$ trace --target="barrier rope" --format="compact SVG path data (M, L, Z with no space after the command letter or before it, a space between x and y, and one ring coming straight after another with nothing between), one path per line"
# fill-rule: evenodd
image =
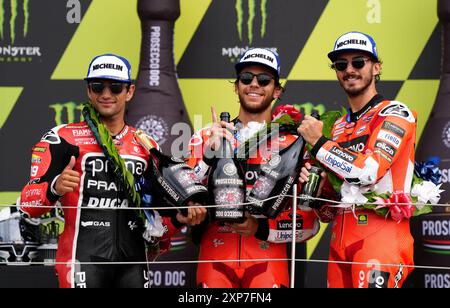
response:
M27 265L38 265L42 266L55 265L70 265L74 264L83 265L151 265L174 264L192 264L215 263L246 262L291 262L291 287L294 287L295 277L295 262L316 263L356 265L394 267L400 267L417 269L440 270L446 270L450 271L450 267L442 266L417 265L399 264L386 264L369 262L336 261L316 259L302 259L296 258L296 254L295 245L292 245L291 256L293 257L288 259L282 258L273 259L269 258L258 259L216 260L182 260L160 261L124 262L80 262L76 261L60 262L0 262L0 265L20 266ZM297 201L309 199L324 202L330 207L351 209L354 206L362 205L363 204L345 203L339 201L302 195L296 196L296 188L293 195L284 195L285 197L293 199L293 212L297 207ZM136 208L130 207L119 207L107 208L72 206L68 206L58 205L58 208L65 209L102 210L136 210ZM141 209L158 210L164 210L171 209L176 210L189 208L189 206L180 207L170 206L165 207L141 207ZM53 208L56 206L19 205L23 208ZM412 203L383 203L384 206L395 205L409 205ZM293 238L296 233L295 215L293 215L294 222L292 230ZM430 204L434 207L445 207L450 206L450 204ZM0 207L18 207L18 205L4 204L0 204ZM230 204L229 206L251 205L251 202L237 204ZM281 194L264 200L264 202L279 198ZM205 208L215 208L219 205L201 205ZM366 205L378 205L378 203L363 203ZM10 218L16 219L19 216ZM411 204L418 205L416 202Z

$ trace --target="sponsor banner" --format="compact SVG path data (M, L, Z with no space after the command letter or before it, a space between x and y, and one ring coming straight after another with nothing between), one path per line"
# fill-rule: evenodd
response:
M415 241L414 261L416 265L427 266L447 267L450 263L450 213L446 214L431 214L418 217L412 220L411 228ZM448 279L450 271L440 270L416 269L414 275L414 286L422 288L449 288Z

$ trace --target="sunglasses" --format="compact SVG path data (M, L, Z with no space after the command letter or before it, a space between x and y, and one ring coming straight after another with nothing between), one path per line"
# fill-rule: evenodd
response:
M264 87L270 84L271 80L275 78L274 77L266 73L254 74L250 72L246 72L239 74L238 78L244 85L248 85L252 83L254 77L256 77L259 86Z
M109 88L112 94L118 94L122 93L123 89L126 84L118 82L116 83L112 83L108 85L104 83L100 82L91 82L93 83L89 83L89 88L90 86L91 91L97 94L101 94L105 88Z
M349 61L347 60L336 60L332 65L331 67L337 71L339 71L341 72L347 69ZM360 57L352 59L351 64L353 68L358 69L362 69L365 65L366 61L370 60L369 58Z

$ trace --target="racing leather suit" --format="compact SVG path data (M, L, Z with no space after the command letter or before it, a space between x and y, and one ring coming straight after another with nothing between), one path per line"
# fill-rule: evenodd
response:
M119 186L108 162L92 132L85 122L54 127L32 148L31 180L22 190L20 204L34 206L20 209L31 217L40 217L51 209L39 207L55 205L59 198L62 205L76 208L64 208L65 226L58 245L56 269L60 287L123 287L140 288L148 286L147 265L85 265L76 262L146 262L145 245L142 235L143 225L136 210L118 210L117 208L134 207L128 201L123 187ZM112 138L126 166L136 176L141 176L148 166L149 154L134 138L135 129L126 124L121 132ZM78 172L81 180L79 186L73 191L61 197L56 194L53 187L58 177L70 161L72 155L76 157L76 163L73 169ZM167 236L171 236L180 227L175 218L165 217L162 222L169 231Z
M288 262L285 261L287 257L287 242L292 242L292 214L290 209L286 209L275 219L268 219L261 215L255 216L259 224L255 236L243 236L232 232L231 228L217 221L207 221L199 227L194 228L193 233L194 241L200 242L200 250L199 259L203 261L208 260L234 260L229 262L199 263L197 273L197 284L202 287L215 288L260 288L289 287ZM247 194L251 191L261 167L270 160L272 154L270 149L277 143L280 151L294 142L297 137L293 135L280 133L279 138L268 143L267 148L259 150L255 158L251 158L243 165L246 176ZM191 154L188 160L188 164L195 169L198 176L206 183L209 167L203 158L204 152L204 145L210 135L210 128L205 128L193 136L190 146ZM303 242L314 236L320 228L319 222L314 212L309 209L299 210L297 212L297 242ZM258 261L258 259L283 259L283 261ZM233 120L237 128L243 125L237 120ZM235 139L235 146L239 146L239 141Z
M329 170L349 184L367 188L379 194L389 192L401 192L410 193L414 169L414 153L416 134L416 116L402 103L383 99L380 95L376 95L363 109L355 113L350 112L335 122L332 131L332 140L322 137L312 149L312 155ZM410 225L408 220L403 220L399 223L390 218L381 217L373 211L357 208L355 213L347 209L327 208L335 213L332 229L328 273L328 287L355 287L366 288L401 287L411 269L403 266L413 264L413 239L410 233ZM355 262L359 264L339 264L332 261L344 261ZM393 264L398 266L388 266Z

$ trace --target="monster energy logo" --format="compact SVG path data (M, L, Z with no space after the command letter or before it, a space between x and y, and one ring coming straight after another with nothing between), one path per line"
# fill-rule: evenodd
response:
M257 10L256 0L247 0L248 19L246 23L247 27L247 33L250 46L253 42L254 34L255 19ZM235 6L237 18L237 24L236 24L239 37L241 41L243 40L244 18L244 0L236 0L236 4ZM266 33L267 19L267 0L260 0L260 5L259 9L261 16L260 37L263 39Z
M74 102L68 102L66 103L49 105L50 108L54 110L55 114L55 126L58 126L65 123L71 123L78 122L82 120L81 109L82 111L82 104L78 104Z
M255 37L259 34L259 38L264 38L266 34L267 24L267 6L268 0L236 0L235 4L236 18L236 26L239 39L242 43L244 41L245 29L247 30L248 44L250 46L254 43ZM222 47L222 56L228 56L232 62L237 61L249 48L248 46L237 46L233 47ZM254 30L257 26L257 17L259 11L261 23L260 24L259 32ZM277 53L277 48L273 47L259 46L260 47L269 49Z
M10 4L9 8L10 10L9 18L9 22L6 20L7 14L6 0L0 0L0 40L5 39L5 32L6 27L9 27L10 36L11 44L14 44L16 39L16 25L20 11L21 10L23 14L23 25L22 36L25 37L27 36L29 27L29 19L30 15L29 10L29 0L9 0ZM22 2L22 5L19 5L19 2Z

